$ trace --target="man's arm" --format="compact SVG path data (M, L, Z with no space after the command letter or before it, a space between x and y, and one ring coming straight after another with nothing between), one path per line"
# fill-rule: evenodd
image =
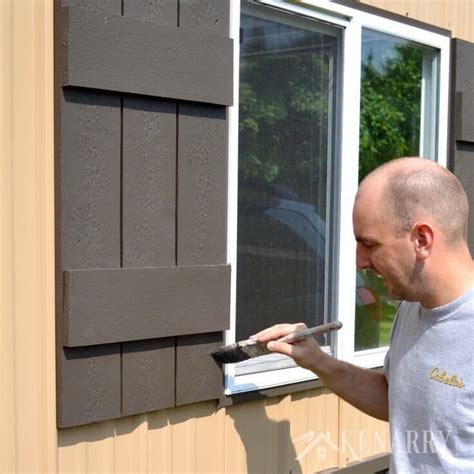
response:
M383 420L388 422L388 386L384 374L361 368L345 362L340 361L322 351L313 365L309 367L323 382L325 386L329 388L347 402L369 415Z
M303 325L288 325L278 325L263 331L252 337L262 344L267 344L270 350L287 355L293 358L298 365L314 372L323 382L326 386L343 399L352 405L371 416L388 421L388 386L384 374L360 368L348 363L338 360L324 352L312 338L293 344L280 343L275 340L297 330L303 329Z

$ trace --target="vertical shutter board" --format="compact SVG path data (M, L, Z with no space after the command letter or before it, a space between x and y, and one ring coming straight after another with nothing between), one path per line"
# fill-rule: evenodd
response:
M226 108L200 105L180 104L178 118L178 216L178 247L177 251L178 265L218 264L226 262L227 192L227 125Z
M159 266L171 266L175 264L176 214L176 104L147 98L135 98L125 96L123 102L123 268ZM174 405L175 348L175 337L122 343L122 414L127 415L166 408Z
M120 98L116 96L73 90L64 90L61 114L61 185L62 191L61 214L61 260L63 269L77 269L119 267L120 261Z
M123 267L174 266L176 258L176 104L151 98L123 96L123 230ZM175 406L175 337L122 343L122 415L141 413ZM151 2L124 0L123 5L124 16L166 25L177 25L177 0L158 0Z
M59 361L61 366L61 376L58 382L59 391L58 396L58 402L61 409L59 413L58 427L68 427L120 417L120 372L121 368L120 353L120 344L111 344L77 349L64 348L60 355Z
M474 48L473 43L457 39L453 39L454 46L453 51L456 71L454 85L457 91L474 91L474 67L473 58L474 54L473 49Z
M123 12L124 16L151 22L158 24L177 25L178 0L161 0L147 1L127 0L123 0Z
M459 142L465 142L474 143L474 91L467 91L463 92L457 91L455 98L456 116L455 121L456 125L455 136L455 140Z
M129 415L171 407L175 405L175 388L174 384L175 372L175 338L165 338L161 339L123 343L122 358L123 389L122 396L122 415Z
M123 106L123 268L173 266L175 262L176 167L176 107L174 103L151 99L124 97Z
M178 118L178 206L177 249L178 265L191 265L224 263L226 259L226 251L227 161L227 120L225 108L200 105L180 104ZM222 370L209 354L214 349L223 344L223 332L182 336L177 338L177 356L176 404L182 404L215 398L223 394L223 377Z
M471 211L469 215L468 226L468 241L471 254L474 254L474 198L474 117L469 103L473 101L474 89L474 44L463 40L453 39L452 46L451 117L450 150L450 165L454 173L461 182L468 196Z
M223 342L222 332L177 337L178 341L176 360L176 404L179 405L220 398L223 393L223 375L221 366L210 356L211 352L221 346Z
M61 202L58 208L60 216L57 228L59 251L56 292L57 296L58 344L57 348L58 426L72 426L108 419L120 416L120 344L70 349L62 348L62 326L63 270L73 268L119 267L120 260L120 98L113 96L73 90L61 92L58 106L60 140L57 149L58 189Z
M181 3L179 10L180 14L179 23L180 27L188 28L197 28L210 30L218 32L227 37L229 36L230 0L177 0Z
M454 172L463 186L468 196L470 211L468 221L468 243L471 255L474 255L474 143L461 142L456 144L456 149L454 163Z

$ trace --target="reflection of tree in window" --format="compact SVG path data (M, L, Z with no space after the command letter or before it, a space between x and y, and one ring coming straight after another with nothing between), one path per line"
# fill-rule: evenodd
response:
M359 177L360 181L372 170L381 164L394 158L404 156L417 156L420 152L421 82L422 78L423 51L410 45L398 44L393 47L392 52L385 61L380 61L371 51L362 65L361 90L360 143Z
M337 38L317 31L314 21L300 26L244 14L241 18L242 35L240 57L238 250L237 261L237 339L247 337L251 333L279 322L303 321L310 325L323 323L325 316L327 278L326 274L327 244L326 229L330 167L331 123L334 97L333 87Z
M278 182L297 192L301 200L318 204L318 214L324 217L326 206L328 123L329 117L328 112L333 58L336 40L327 36L275 22L243 16L245 27L241 53L240 82L239 161L239 176L246 178L259 178L266 182Z

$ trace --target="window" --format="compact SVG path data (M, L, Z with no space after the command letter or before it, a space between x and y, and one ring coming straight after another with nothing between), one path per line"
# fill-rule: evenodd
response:
M230 111L230 148L228 252L233 271L231 323L225 342L243 339L261 329L280 322L302 321L311 326L338 319L344 322L344 329L335 336L318 341L338 357L369 367L380 366L386 352L387 336L397 303L389 300L380 281L355 269L355 247L351 219L352 205L359 179L380 163L397 156L421 154L444 163L447 137L447 85L449 38L349 8L319 0L307 1L304 6L282 1L263 0L257 5L233 6L233 36L241 39L235 55L237 104ZM226 367L226 391L230 393L312 379L315 375L296 366L287 358L274 354Z
M255 8L241 14L239 121L239 157L237 266L236 337L237 341L276 323L302 321L311 326L324 323L330 315L330 295L332 283L329 270L332 257L333 232L331 210L331 191L334 179L334 129L336 101L339 30L302 18L293 18L284 13ZM268 366L268 359L284 359L274 356L238 364L237 372L259 371Z

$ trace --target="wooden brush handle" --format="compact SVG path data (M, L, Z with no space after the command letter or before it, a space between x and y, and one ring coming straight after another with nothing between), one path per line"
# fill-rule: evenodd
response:
M291 344L296 342L301 341L309 337L313 337L320 334L336 330L338 330L342 327L342 323L338 321L310 328L287 335L277 341Z

